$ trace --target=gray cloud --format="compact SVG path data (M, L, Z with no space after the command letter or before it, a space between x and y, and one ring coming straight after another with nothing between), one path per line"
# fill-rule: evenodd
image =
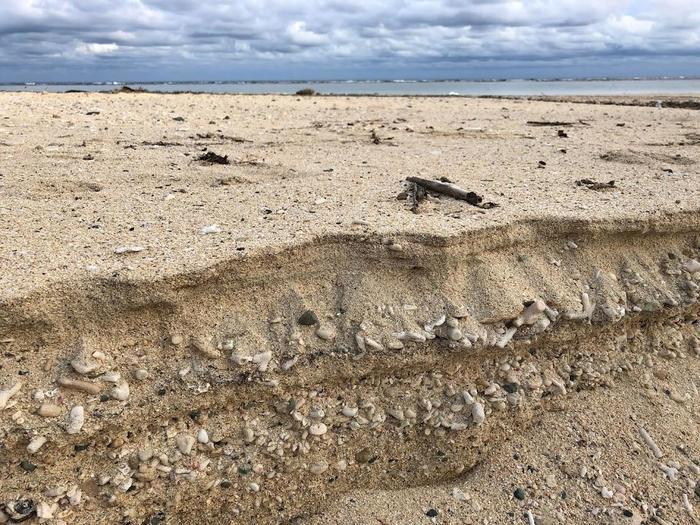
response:
M353 72L407 71L435 71L437 76L462 77L466 69L478 68L501 73L533 67L573 67L578 63L591 69L606 59L643 59L647 57L667 57L680 67L687 57L687 74L700 74L697 57L700 53L700 15L693 0L457 0L248 0L1 0L0 15L0 81L24 81L28 74L39 80L86 79L109 76L122 79L159 71L162 78L181 78L194 75L211 78L240 78L258 73L285 78L307 75L353 76Z

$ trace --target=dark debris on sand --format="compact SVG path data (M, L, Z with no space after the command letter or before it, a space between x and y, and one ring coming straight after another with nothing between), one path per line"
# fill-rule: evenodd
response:
M589 179L581 179L574 182L577 186L586 188L597 191L603 191L612 189L616 189L615 182L614 180L602 183Z
M455 199L464 201L473 206L484 209L491 209L498 206L496 203L483 201L483 197L472 191L467 191L457 186L444 176L439 180L430 180L417 177L407 177L406 181L414 186L409 186L409 194L407 194L407 198L412 201L412 210L416 213L421 198L419 198L418 188L422 188L424 192L431 192L436 194L449 196ZM424 197L424 193L421 197Z
M230 164L230 160L228 159L228 155L221 156L211 151L209 151L197 157L197 160L204 163L213 164L221 164L226 165Z
M567 127L575 125L571 122L557 121L527 121L527 124L531 126L537 126L542 127L546 126L561 127Z
M133 88L126 85L124 85L119 88L112 91L110 92L114 94L125 93L144 93L149 92L145 89L143 88Z

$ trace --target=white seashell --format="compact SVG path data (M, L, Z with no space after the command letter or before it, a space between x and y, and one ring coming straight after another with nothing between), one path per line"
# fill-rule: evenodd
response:
M485 415L484 408L483 404L477 402L472 405L472 416L473 420L476 425L481 425L485 420Z
M4 409L11 398L21 390L22 384L18 382L14 385L8 389L0 390L0 410Z
M216 224L212 224L204 227L200 230L200 234L203 235L214 234L219 233L222 231L220 227Z
M130 389L128 383L122 382L113 388L109 392L110 397L117 400L122 401L127 400L130 394Z
M368 337L364 338L365 345L375 350L382 350L385 348L380 343Z
M695 273L700 272L700 262L695 259L690 259L685 265L686 270L691 273Z
M426 341L426 337L420 333L414 332L401 332L393 335L401 341L424 342Z
M27 447L27 451L31 454L36 453L47 441L46 437L41 436L37 436L31 440Z
M250 356L244 355L234 352L233 354L232 352L230 359L237 365L243 365L243 364L251 362L253 358Z
M195 440L192 436L185 434L178 434L175 439L176 446L181 453L185 455L190 455L192 448L195 444Z
M142 251L145 249L143 246L133 245L131 246L122 246L115 249L113 253L118 254L137 253Z
M72 367L78 374L83 375L87 375L93 372L98 369L99 365L96 363L87 361L83 358L78 356L73 359L70 363Z
M352 418L356 416L358 412L358 408L354 407L344 406L342 410L342 413L345 417Z
M327 426L323 423L318 423L311 425L309 428L309 433L312 435L316 436L320 436L326 434L327 430Z
M84 408L78 404L72 408L69 414L68 424L66 430L68 434L76 434L80 432L84 424L85 420Z
M121 374L117 372L113 371L109 371L99 376L98 380L99 379L106 382L116 383L119 382L121 378Z
M517 331L517 327L509 327L501 338L496 344L497 347L502 349L508 344Z
M404 421L405 417L403 410L399 409L389 408L386 411L387 414L393 418L399 421Z
M272 358L272 352L270 351L260 353L256 354L252 357L252 362L258 365L258 370L262 372L266 371Z

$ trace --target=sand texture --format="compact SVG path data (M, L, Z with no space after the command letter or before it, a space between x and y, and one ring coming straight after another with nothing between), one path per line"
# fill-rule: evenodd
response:
M460 98L1 93L0 98L0 523L30 520L53 523L456 524L683 524L700 519L700 392L700 118L691 105L682 108L561 101ZM480 206L413 187L405 178L441 179L484 198Z

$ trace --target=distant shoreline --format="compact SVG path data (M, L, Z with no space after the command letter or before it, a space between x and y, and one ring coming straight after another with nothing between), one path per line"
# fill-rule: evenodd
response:
M466 79L455 78L451 79L337 79L323 80L319 79L305 80L294 79L284 80L195 80L125 81L121 80L115 81L30 81L0 82L0 86L62 86L73 85L96 86L151 85L217 85L280 84L360 84L405 83L493 83L516 82L618 82L667 81L700 80L700 76L652 76L648 77L592 77L570 78L516 78L512 79L502 78Z
M0 91L23 92L108 92L130 89L137 91L161 93L212 93L294 95L303 89L313 89L317 94L347 96L527 96L533 97L550 96L610 96L685 95L700 92L700 78L623 79L605 79L565 80L480 80L476 81L452 80L425 81L421 80L389 81L276 81L272 82L256 81L185 82L101 83L27 83L0 84Z

